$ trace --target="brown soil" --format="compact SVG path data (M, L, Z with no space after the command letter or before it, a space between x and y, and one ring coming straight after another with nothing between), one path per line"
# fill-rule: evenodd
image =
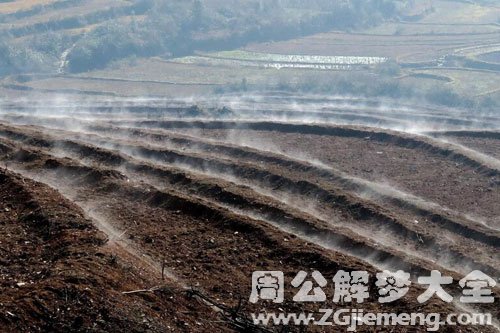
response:
M105 235L97 230L91 221L85 218L81 209L61 196L58 192L44 185L5 171L0 171L0 196L1 200L0 219L2 226L0 233L2 257L0 268L1 282L0 302L2 309L0 317L3 332L23 332L114 331L155 332L182 331L229 330L227 325L206 320L215 316L212 310L189 297L187 292L174 283L160 280L158 274L137 260L132 261L124 249L108 241ZM139 293L127 295L121 292L150 288L161 284L161 289L154 292Z
M288 286L299 270L320 270L329 281L338 270L365 270L371 273L372 299L363 305L364 312L461 312L452 305L435 299L421 306L415 299L424 290L415 283L403 300L381 306L376 301L375 273L385 267L410 271L413 279L435 268L454 277L455 283L447 291L459 295L458 280L475 268L497 277L499 270L499 170L462 151L419 136L359 127L291 126L280 124L256 123L256 129L225 129L219 124L204 125L166 122L143 122L140 129L101 121L88 125L75 119L79 132L55 122L51 126L33 121L31 126L0 123L0 162L6 170L0 172L0 238L2 287L0 319L7 331L129 331L133 332L260 331L247 321L252 311L314 311L322 306L292 302L294 288L287 288L285 304L248 304L253 270L283 270ZM387 184L421 198L421 202L377 187L369 181ZM476 309L499 315L496 305L482 305ZM460 327L461 331L489 332L487 327ZM419 328L401 327L398 332L417 332ZM327 288L328 301L333 298L333 288ZM327 331L318 326L310 331ZM329 301L328 306L342 308ZM366 326L358 331L371 331Z

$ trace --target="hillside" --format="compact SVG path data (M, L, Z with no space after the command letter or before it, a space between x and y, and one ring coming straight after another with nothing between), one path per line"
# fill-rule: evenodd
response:
M311 332L422 332L499 333L500 211L500 5L491 0L0 0L0 263L0 332L132 332L143 333L184 332L298 333Z
M389 98L424 99L431 104L492 109L499 103L498 77L499 65L494 56L498 50L500 9L487 2L473 4L447 0L437 0L419 4L388 1L361 5L319 1L308 2L307 9L295 1L267 2L244 1L232 6L220 1L180 1L168 2L149 0L68 1L36 3L27 1L16 1L0 6L0 30L4 31L0 55L4 57L2 68L4 92L13 95L26 91L48 93L54 92L104 94L111 96L189 96L194 94L247 89L281 89L308 91L320 93L379 95ZM377 81L370 79L375 74Z

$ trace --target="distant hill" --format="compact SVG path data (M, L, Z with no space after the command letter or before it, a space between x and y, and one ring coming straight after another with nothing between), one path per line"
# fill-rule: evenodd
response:
M55 72L62 69L72 72L82 72L107 66L111 61L132 56L140 57L158 55L187 55L196 50L219 50L238 47L252 41L282 40L334 29L350 29L372 26L397 15L400 2L395 0L345 1L314 0L305 2L290 0L273 1L269 0L237 0L226 1L214 0L200 1L130 0L53 0L38 1L14 0L0 4L0 57L4 59L1 74L28 72Z

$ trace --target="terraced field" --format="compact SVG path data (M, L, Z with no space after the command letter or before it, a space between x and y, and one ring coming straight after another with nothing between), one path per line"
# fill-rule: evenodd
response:
M322 56L300 55L284 55L242 51L226 51L224 52L201 54L197 56L190 56L173 60L173 62L177 62L183 64L199 64L221 66L233 66L250 67L273 68L278 69L287 68L315 69L324 70L350 70L362 67L377 65L385 62L389 59L382 57L364 57L342 56Z
M75 40L81 37L86 33L106 24L124 25L133 18L142 21L144 10L136 6L134 2L118 0L86 0L80 1L76 0L58 1L47 0L43 1L34 1L14 0L0 3L0 30L4 35L13 37L11 43L15 45L23 45L40 34L47 33L56 33Z
M266 331L252 325L244 314L257 306L248 303L253 270L282 270L288 283L299 270L319 270L330 280L338 270L365 270L373 274L382 269L411 271L412 279L436 269L453 277L455 283L446 289L456 297L460 292L457 281L475 269L498 278L500 235L500 144L500 118L493 115L471 117L463 112L384 103L372 100L312 96L294 96L277 93L257 96L229 96L222 100L200 99L196 108L184 100L83 100L53 104L41 101L3 103L0 115L0 155L2 184L17 184L9 195L17 208L25 203L13 193L46 188L50 197L58 197L87 221L89 230L99 229L108 238L102 245L120 266L105 266L120 273L119 267L150 267L126 284L114 283L110 290L121 297L116 299L118 310L127 299L139 307L145 301L157 314L147 313L149 330L161 331L168 325L175 331L237 330ZM362 304L365 311L399 312L417 308L421 311L445 313L465 311L460 302L446 303L434 298L423 305L415 302L423 288L416 283L402 300L382 306L375 301ZM266 304L266 310L315 311L316 305L291 303L292 291L287 290L285 304ZM200 311L185 310L180 318L165 315L172 303L165 296L165 285L178 303L187 308L197 303ZM482 304L465 310L490 312L498 318L497 304ZM0 314L7 327L19 327L19 322L9 315ZM470 327L463 331L494 332L496 327ZM49 239L55 237L50 226L38 231ZM75 242L75 250L90 256L93 252ZM25 280L34 279L35 272L26 272ZM57 214L52 205L45 205L47 212ZM41 223L38 215L30 217L35 225ZM18 314L30 324L29 314ZM93 284L91 279L83 278L82 283ZM28 288L42 288L34 282ZM369 288L377 288L371 278ZM186 297L187 289L195 299Z
M30 9L36 5L45 5L53 3L57 1L58 0L15 0L13 1L3 1L0 5L0 13L5 14L13 13L14 12L24 10L28 10Z

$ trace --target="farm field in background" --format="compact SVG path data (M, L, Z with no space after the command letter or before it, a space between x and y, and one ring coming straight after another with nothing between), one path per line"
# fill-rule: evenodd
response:
M466 72L454 67L463 66L463 62L469 60L483 63L494 62L500 36L500 27L494 18L499 8L451 1L437 0L407 9L407 15L423 15L415 21L390 22L355 33L335 32L322 33L292 40L251 44L239 49L215 52L199 52L194 56L171 58L160 57L123 60L105 68L66 77L45 77L40 81L35 77L29 82L16 82L15 77L5 81L10 88L26 86L30 89L42 89L56 90L61 88L85 92L97 91L108 84L104 91L111 94L128 96L149 91L152 95L170 94L178 88L180 92L208 92L215 87L227 85L237 85L243 82L253 85L267 84L292 83L330 72L333 77L338 73L350 70L372 73L381 62L394 61L403 67L400 74L401 82L410 82L424 86L441 83L475 95L494 93L494 86L498 83L495 74L468 68ZM51 17L72 15L77 7L72 7L49 14L39 14L14 24L25 24L42 21ZM104 22L97 22L89 25L60 31L69 35L82 34L91 31ZM89 1L84 10L101 10L102 2ZM488 79L479 84L472 85L465 74ZM134 19L140 22L141 17L126 15L113 20L117 23ZM126 2L109 0L106 6L124 6ZM450 55L462 58L461 63L449 62ZM468 21L463 13L470 10L473 14ZM476 21L480 19L486 23L478 25ZM493 54L490 58L482 54ZM18 38L25 40L28 36Z
M13 0L11 1L1 2L0 5L0 13L3 14L8 14L18 12L16 11L28 10L32 8L37 5L45 5L53 3L59 1L57 0Z
M495 303L462 304L463 279L475 270L497 279L500 274L500 102L500 5L488 0L413 0L361 1L231 0L173 1L97 0L29 1L0 2L0 29L8 38L0 41L0 58L5 64L0 81L0 298L2 330L13 332L180 332L325 333L324 326L265 327L252 321L253 312L318 312L318 308L362 307L365 314L420 312L424 314L487 313L498 319L500 286L491 286ZM333 302L335 288L322 288L328 303L295 302L296 288L285 289L283 303L248 300L253 291L252 272L282 270L286 286L294 285L298 272L320 272L331 285L337 272L367 272L369 298L361 302ZM411 287L396 302L379 303L375 276L384 270L409 272ZM442 302L437 294L423 304L416 298L428 288L417 279L437 270L453 282L443 287L455 300ZM441 327L447 332L496 333L498 326ZM393 327L400 333L421 332L422 326ZM345 24L331 24L345 9ZM360 332L373 332L372 327L360 327Z

